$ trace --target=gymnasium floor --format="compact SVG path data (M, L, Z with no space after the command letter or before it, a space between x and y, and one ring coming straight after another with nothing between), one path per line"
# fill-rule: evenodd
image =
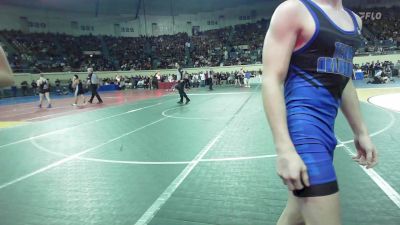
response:
M0 118L4 128L0 129L0 225L65 225L98 224L205 225L210 224L233 225L274 225L285 205L286 189L275 173L275 155L270 131L262 108L260 86L256 84L251 88L216 87L216 91L194 90L189 92L191 100L189 105L177 106L177 94L164 91L133 90L118 92L102 93L105 104L99 105L95 104L77 108L70 106L71 98L54 99L53 109L36 109L36 102L13 99L0 102ZM354 153L351 131L340 113L335 129L339 141L336 151L335 162L341 190L341 200L344 225L400 225L400 173L399 167L400 145L400 108L389 110L368 102L371 96L383 93L400 93L400 88L394 87L378 86L383 89L359 89L362 111L374 141L380 152L380 163L375 169L366 171L352 161L350 155ZM394 95L390 102L399 102L400 96Z

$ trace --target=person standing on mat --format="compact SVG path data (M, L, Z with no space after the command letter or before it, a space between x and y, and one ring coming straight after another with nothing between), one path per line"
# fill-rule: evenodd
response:
M377 151L370 138L366 125L362 119L357 94L351 80L353 69L353 57L362 40L361 33L362 21L355 13L343 7L342 0L288 0L280 4L273 14L269 28L264 41L263 58L263 88L262 92L265 111L272 131L277 154L276 167L278 174L289 190L287 205L276 225L291 225L295 224L308 225L341 225L339 197L339 191L333 161L334 150L337 144L337 140L334 132L334 125L339 106L354 132L354 141L357 154L353 159L361 165L370 168L374 167L378 161Z
M209 89L210 91L214 90L213 87L213 71L209 71L208 74L208 79Z
M87 102L92 103L93 100L95 96L98 100L98 104L104 103L103 102L100 96L97 91L98 87L98 80L97 75L93 73L93 68L89 68L87 69L88 73L88 79L87 77L88 84L90 88L92 94L90 100Z
M74 97L75 95L74 103L71 105L76 106L78 105L78 99L80 96L83 101L83 104L85 104L86 100L84 94L83 84L81 80L79 78L77 74L75 74L73 78L73 80L72 87L75 88Z
M42 105L44 97L45 97L48 103L47 109L52 107L51 103L50 94L50 86L49 81L45 78L44 78L43 74L40 74L40 77L38 81L37 80L37 84L39 88L39 103L38 107L41 108L42 108Z
M187 104L191 101L190 100L185 92L185 84L184 80L179 80L178 83L175 88L178 90L180 97L180 101L179 101L176 103L183 104L183 98L187 99L186 100L185 104Z

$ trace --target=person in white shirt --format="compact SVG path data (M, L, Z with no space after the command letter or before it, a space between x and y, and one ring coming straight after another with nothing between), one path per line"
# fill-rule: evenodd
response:
M245 74L245 87L246 87L250 88L250 84L251 72L247 71Z
M205 87L205 75L202 71L200 74L200 85L201 87Z
M242 85L243 85L241 81L243 80L244 74L243 68L241 68L237 75L235 77L235 86L239 85L237 86L242 87Z
M193 87L198 87L199 85L199 75L198 74L194 74L193 77Z

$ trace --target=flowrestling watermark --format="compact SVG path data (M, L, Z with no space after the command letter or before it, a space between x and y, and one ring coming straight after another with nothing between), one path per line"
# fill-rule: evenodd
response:
M382 19L383 13L381 12L365 11L363 12L358 12L358 13L362 20L380 20Z

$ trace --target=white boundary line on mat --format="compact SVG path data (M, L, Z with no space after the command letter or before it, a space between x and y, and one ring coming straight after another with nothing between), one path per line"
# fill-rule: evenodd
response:
M77 153L62 159L42 168L41 168L30 173L13 180L6 183L0 185L0 189L2 189L29 178L36 175L66 163L78 158L83 155L115 141L119 139L146 128L149 126L153 125L166 119L168 118L161 118L161 119L154 121L143 126L114 138L106 141L100 144Z
M131 110L121 113L110 116L105 117L94 120L87 122L82 123L69 127L68 127L61 129L52 131L35 136L34 136L9 143L2 145L0 145L0 149L5 147L24 142L34 139L44 137L69 130L74 128L79 127L83 125L86 125L102 121L108 119L120 116L127 114L133 113L139 111L156 106L160 105L163 103L159 103L155 104L139 108Z
M198 154L189 165L185 167L185 168L172 182L165 190L156 200L146 211L139 219L134 225L146 225L154 216L165 203L181 184L202 159L209 151L221 137L223 135L224 129L218 133L218 135L209 142Z
M373 169L372 168L368 169L367 169L363 166L359 165L362 169L378 186L389 198L399 209L400 207L400 194ZM346 151L350 156L354 156L356 154L345 144L341 143L342 142L338 139L338 140L341 145Z

